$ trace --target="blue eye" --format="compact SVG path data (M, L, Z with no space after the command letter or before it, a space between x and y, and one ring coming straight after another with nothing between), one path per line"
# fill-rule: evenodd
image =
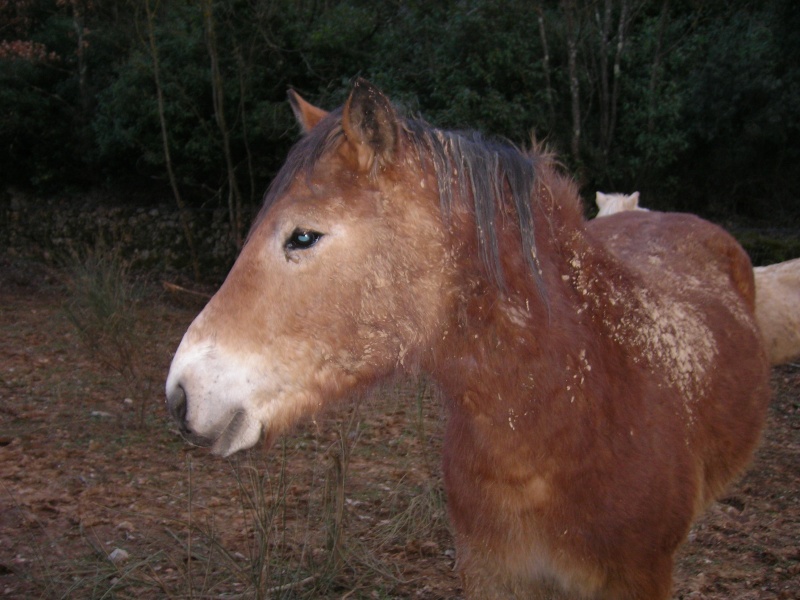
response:
M288 250L302 250L310 248L312 246L321 238L323 234L314 231L301 229L295 229L293 233L290 235L285 244L285 248Z

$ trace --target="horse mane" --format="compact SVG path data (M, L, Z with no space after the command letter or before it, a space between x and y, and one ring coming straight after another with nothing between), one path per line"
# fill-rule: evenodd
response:
M456 201L466 204L467 198L472 197L471 210L473 214L483 263L496 283L504 288L497 232L497 215L508 202L512 202L519 227L523 256L538 286L541 287L536 254L532 201L536 177L536 157L525 153L509 143L488 139L477 131L446 131L434 128L420 120L405 120L404 128L423 165L427 156L432 161L437 179L442 214L447 220Z
M456 203L471 211L474 217L482 260L490 276L501 288L505 288L497 230L497 217L505 218L504 206L512 205L517 220L523 256L539 290L543 295L543 284L537 262L533 210L533 200L538 166L553 166L555 161L552 155L533 138L531 151L525 152L508 142L490 139L475 131L446 131L433 127L423 120L399 117L401 130L416 154L423 169L431 162L436 175L443 219L448 220ZM340 108L331 112L296 143L289 152L287 159L267 190L262 207L253 224L251 232L255 229L275 200L285 193L297 176L301 174L310 179L314 166L321 157L336 148L343 138L342 112Z

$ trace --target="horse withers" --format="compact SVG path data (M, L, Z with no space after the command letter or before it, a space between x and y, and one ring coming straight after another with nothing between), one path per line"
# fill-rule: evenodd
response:
M386 96L366 81L356 80L345 106L328 114L290 91L290 101L304 131L270 188L247 241L224 284L188 329L174 358L167 381L167 406L188 439L223 457L287 431L293 424L398 372L425 373L437 384L446 405L443 473L461 577L467 598L604 598L656 600L670 597L673 557L696 516L744 469L760 437L769 396L767 359L754 321L753 272L745 252L722 229L692 216L641 211L585 223L576 187L539 147L526 153L471 133L452 133L400 115Z

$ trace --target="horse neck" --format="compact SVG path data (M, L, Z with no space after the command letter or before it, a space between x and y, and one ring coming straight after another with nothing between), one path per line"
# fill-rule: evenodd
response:
M458 412L468 405L470 410L499 419L507 418L509 411L523 413L534 403L541 409L545 403L562 403L571 399L569 380L587 368L589 361L603 353L603 339L597 335L594 322L578 286L603 287L603 277L587 277L587 273L607 271L616 267L609 257L586 233L582 216L569 195L564 205L552 200L573 190L552 190L557 181L547 188L547 196L536 204L536 247L543 293L522 260L505 260L505 287L491 283L479 273L481 267L474 261L465 266L455 308L430 369L453 410ZM604 297L599 288L592 296Z

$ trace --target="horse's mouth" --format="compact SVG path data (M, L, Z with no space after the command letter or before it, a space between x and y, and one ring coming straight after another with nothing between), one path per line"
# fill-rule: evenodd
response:
M236 452L253 446L261 436L261 425L250 418L244 410L238 410L233 415L230 420L217 434L209 436L199 434L183 426L181 432L184 439L191 444L200 447L210 447L212 454L224 457L230 456Z

